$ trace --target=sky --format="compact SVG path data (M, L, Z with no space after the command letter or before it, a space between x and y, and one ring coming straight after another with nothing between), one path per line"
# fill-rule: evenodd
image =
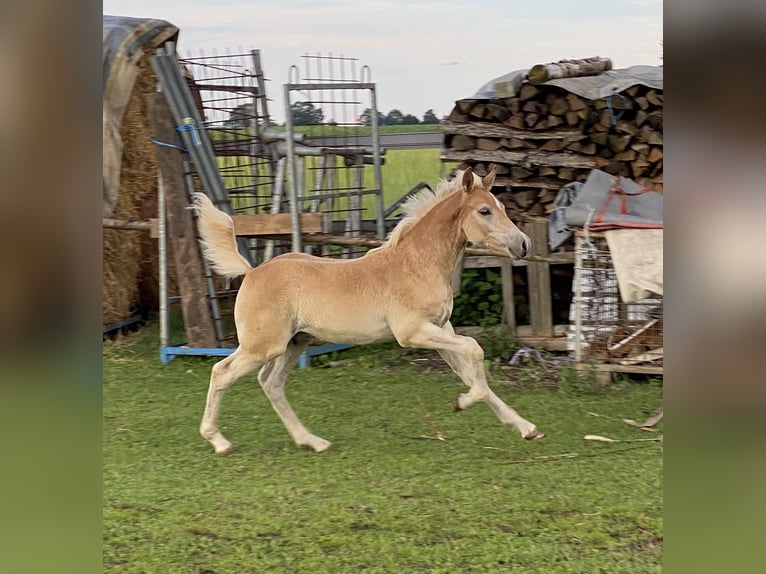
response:
M575 0L443 0L282 0L278 1L212 0L103 0L103 14L163 19L180 28L178 50L181 57L245 52L259 48L267 83L272 118L284 121L282 85L287 82L290 65L304 69L304 54L357 57L359 66L368 65L376 90L378 110L386 114L393 109L420 117L430 108L439 116L450 114L456 100L472 96L486 83L509 72L556 60L599 56L611 58L614 68L662 64L663 0Z

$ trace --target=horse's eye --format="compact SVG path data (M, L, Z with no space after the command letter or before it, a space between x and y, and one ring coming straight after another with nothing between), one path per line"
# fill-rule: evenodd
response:
M479 214L483 216L489 216L491 213L491 209L485 206L479 209Z

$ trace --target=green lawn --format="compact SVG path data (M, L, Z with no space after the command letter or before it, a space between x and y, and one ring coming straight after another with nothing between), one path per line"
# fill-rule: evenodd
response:
M655 383L620 382L605 390L595 390L587 378L577 379L569 371L545 385L538 376L519 376L496 362L492 368L493 389L547 434L542 440L527 443L501 424L483 404L455 414L449 404L464 387L438 361L422 362L435 354L400 351L389 345L356 349L336 357L347 360L338 366L294 371L287 393L299 416L313 432L335 443L327 453L318 454L295 447L252 376L238 382L225 396L220 426L236 448L230 457L217 457L197 432L213 359L178 358L166 366L158 362L156 325L104 346L103 430L104 562L106 571L162 573L412 573L419 572L630 573L660 572L662 551L662 444L658 442L602 443L582 440L587 433L622 439L658 437L625 424L621 418L643 419L661 405L662 387Z

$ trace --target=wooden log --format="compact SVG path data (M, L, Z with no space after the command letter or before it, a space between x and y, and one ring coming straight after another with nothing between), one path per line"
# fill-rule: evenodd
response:
M631 161L635 160L637 155L634 149L627 149L615 154L614 159L617 161Z
M505 103L506 108L512 115L519 112L521 108L521 104L520 100L516 97L512 98L506 98Z
M628 134L632 136L636 136L642 131L632 123L624 120L620 120L615 127L615 131L620 132L618 133Z
M532 171L523 167L517 166L512 166L510 172L512 178L517 179L523 179L529 177L534 173Z
M646 93L646 98L649 103L656 106L663 106L663 94L658 94L655 90L651 90Z
M608 58L596 57L573 60L561 60L557 62L536 65L531 68L527 75L527 79L532 83L539 84L552 79L597 75L612 68L612 61Z
M486 119L487 105L483 103L477 103L468 111L469 118Z
M521 108L523 112L530 113L540 113L542 105L541 103L534 100L527 100Z
M490 103L486 105L485 112L485 119L490 119L499 122L503 122L511 115L507 108L503 105L495 103Z
M543 177L554 175L558 172L557 171L554 167L548 166L542 166L538 168L538 174Z
M461 114L468 114L476 104L478 100L467 99L464 99L456 101L456 106Z
M208 295L205 283L202 257L196 236L192 212L188 208L189 204L184 179L184 171L180 154L176 149L163 146L154 146L166 202L167 233L175 262L187 343L192 347L209 348L217 348L217 342L208 304ZM146 96L149 120L155 140L168 142L177 140L177 133L173 119L164 94L154 93Z
M468 115L460 112L458 108L454 108L448 117L449 122L458 122L460 123L468 121L469 117Z
M513 137L515 138L503 138L501 141L502 147L506 148L510 150L519 149L534 149L538 146L536 144L529 140Z
M583 110L588 109L588 105L581 97L577 95L572 93L568 93L565 97L568 105L568 109L574 112L577 112Z
M565 118L567 125L571 126L575 126L580 122L580 118L577 113L578 112L572 111L567 111L565 114Z
M606 146L608 139L608 133L604 132L595 132L588 135L589 140L600 146Z
M644 160L636 160L630 163L630 167L631 173L634 179L639 177L645 174L649 163Z
M556 152L560 151L566 147L568 143L567 140L549 140L539 147L540 150ZM576 152L578 149L569 147L566 149L571 149ZM579 147L579 142L572 142L574 143L569 145L577 144Z
M501 147L501 140L496 139L492 138L477 138L476 143L476 149L488 151L495 151Z
M655 163L663 158L663 148L658 146L654 146L649 149L648 156L647 155L649 163Z
M563 123L563 121L561 117L554 115L548 115L546 119L548 128L552 128L557 127Z
M556 97L550 105L549 108L550 114L557 116L561 116L565 114L569 109L567 101L564 97Z
M608 146L610 150L616 153L619 153L623 151L628 147L632 140L632 137L629 135L608 135Z
M647 122L650 126L656 130L662 130L663 126L663 114L662 110L654 110L648 114L647 118Z
M537 194L537 190L533 189L526 190L518 191L513 193L512 198L514 202L517 206L523 210L527 209L535 203Z
M645 97L639 96L634 99L635 103L638 105L641 110L647 110L649 107L649 102L647 98Z
M524 122L527 127L530 128L534 126L537 123L539 119L539 115L535 113L527 113L524 118Z
M544 204L550 203L554 201L558 193L558 190L550 189L542 189L538 191L537 200L538 202Z
M558 179L566 181L573 181L575 172L574 168L570 167L562 167L558 169L557 174Z
M645 155L649 153L650 148L649 144L640 142L634 142L630 144L630 148L637 152L639 154L643 154Z
M516 129L523 129L525 126L525 116L522 112L518 112L520 113L515 114L505 121L504 124Z
M473 149L476 147L476 139L473 137L461 134L453 134L448 146L452 148L459 151L463 151Z
M519 93L519 101L525 101L534 98L539 94L540 90L533 85L528 83L524 83L521 87Z

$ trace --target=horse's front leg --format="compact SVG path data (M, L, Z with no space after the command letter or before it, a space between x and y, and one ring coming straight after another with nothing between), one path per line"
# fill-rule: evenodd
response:
M458 396L453 405L456 410L462 410L471 406L477 402L486 402L491 409L502 423L519 431L523 438L528 439L541 438L543 435L534 424L526 420L497 396L488 386L483 365L484 353L482 348L473 338L457 335L449 322L441 328L431 323L424 323L407 335L396 338L402 346L433 349L437 350L454 371L469 388L468 392Z

